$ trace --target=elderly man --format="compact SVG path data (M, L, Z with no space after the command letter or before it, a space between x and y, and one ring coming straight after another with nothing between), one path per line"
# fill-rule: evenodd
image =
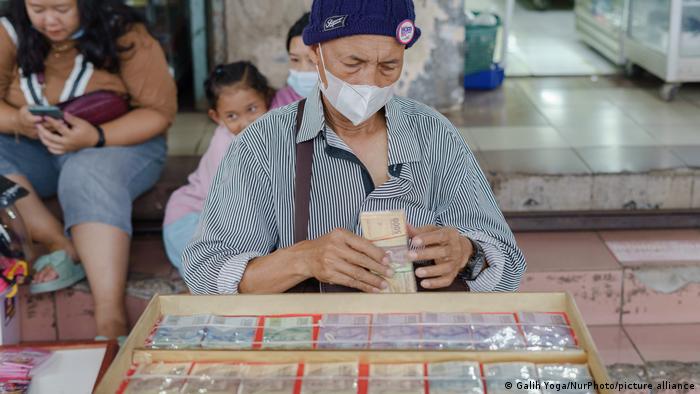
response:
M229 151L220 168L204 210L198 233L184 252L185 279L192 292L199 294L278 293L303 289L305 284L315 283L367 292L380 292L389 286L384 278L393 274L385 252L360 236L359 215L366 211L405 210L412 249L408 257L421 263L415 271L421 289L463 288L473 291L517 291L526 263L495 201L488 184L473 155L454 126L438 112L411 99L394 97L394 88L403 71L404 51L416 43L421 31L414 25L415 13L412 0L314 0L309 25L304 31L304 42L312 48L321 83L306 100L275 110L249 127Z

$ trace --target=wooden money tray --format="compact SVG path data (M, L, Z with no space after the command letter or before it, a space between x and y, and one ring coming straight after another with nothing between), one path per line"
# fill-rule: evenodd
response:
M115 393L133 363L195 361L284 362L333 362L350 361L382 363L458 361L463 360L486 362L521 361L540 363L587 363L594 378L597 383L611 382L594 343L572 296L567 293L440 293L394 294L320 294L246 295L224 296L155 296L140 318L112 364L96 389L96 393ZM347 313L486 312L529 312L566 312L581 349L574 350L535 352L522 351L494 352L462 351L419 351L339 350L335 351L307 350L300 351L276 350L154 350L142 347L161 315L192 315L196 314L251 315ZM601 389L599 393L613 393Z

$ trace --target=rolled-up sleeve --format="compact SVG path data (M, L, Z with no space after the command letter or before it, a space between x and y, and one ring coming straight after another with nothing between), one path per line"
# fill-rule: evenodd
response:
M196 234L183 253L184 278L190 290L195 294L236 294L249 260L271 253L277 242L278 237L275 230L270 177L262 158L249 148L244 138L239 138L231 146L220 166L208 196Z
M450 169L446 173L444 181L453 192L450 197L440 210L437 219L439 225L456 228L461 234L480 244L484 250L489 267L483 271L475 280L467 282L471 291L478 292L503 291L517 291L526 268L524 256L517 245L515 239L500 210L486 178L473 155L456 130L450 133L453 140L445 157Z

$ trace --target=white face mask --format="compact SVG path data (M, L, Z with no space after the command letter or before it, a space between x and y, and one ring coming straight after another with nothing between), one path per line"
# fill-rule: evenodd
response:
M364 122L370 118L388 103L394 95L396 83L383 88L369 85L352 85L342 80L329 72L325 65L322 47L320 47L320 53L327 81L327 87L321 82L321 90L333 107L342 114L356 126Z
M301 96L306 98L311 94L317 83L319 79L317 72L304 72L290 69L288 78L287 83L295 92Z

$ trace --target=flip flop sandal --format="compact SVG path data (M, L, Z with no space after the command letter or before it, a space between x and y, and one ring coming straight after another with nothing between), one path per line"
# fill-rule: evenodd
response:
M39 272L50 265L58 275L58 279L42 283L32 283L30 286L30 292L33 294L52 292L69 287L82 280L87 276L81 264L77 264L69 257L65 251L57 251L51 254L43 256L37 260L34 266L35 271Z

